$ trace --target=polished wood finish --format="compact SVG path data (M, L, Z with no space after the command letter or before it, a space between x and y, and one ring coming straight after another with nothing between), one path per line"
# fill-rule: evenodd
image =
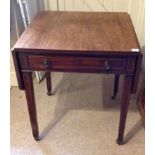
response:
M35 102L34 91L32 77L32 73L30 72L23 72L23 78L25 89L25 93L27 101L27 105L29 113L30 120L32 129L33 136L35 140L39 140L39 132L37 118L36 107Z
M51 74L50 72L46 72L46 78L47 90L47 94L48 96L52 95L51 90L52 92L52 87Z
M139 45L136 36L135 38L135 33L130 17L128 13L104 12L68 12L64 11L56 12L45 11L47 12L42 12L36 17L32 23L28 28L23 34L17 43L15 47L19 49L41 49L60 50L67 51L71 50L72 51L76 50L83 53L85 51L102 51L100 52L109 51L130 52L134 47L139 49Z
M18 57L18 53L14 51L12 51L13 60L16 73L17 81L18 81L18 85L21 90L24 90L24 84L22 74L20 70L20 65Z
M135 69L135 74L134 72L135 76L133 78L133 82L131 90L131 93L136 93L138 86L139 79L141 70L142 58L142 54L139 54L137 58L136 64L137 62L136 66L137 66Z
M124 79L123 90L122 101L121 105L120 118L119 130L117 142L120 145L125 143L125 142L123 138L124 134L125 127L127 115L129 103L130 95L132 80L132 76L130 75L125 75Z
M85 68L93 71L95 68L95 71L99 70L99 72L102 71L108 72L109 71L118 71L122 72L125 71L126 67L126 58L118 57L120 58L108 57L86 57L86 58L74 56L67 55L67 56L47 56L35 56L33 55L28 57L29 65L29 66L31 69L32 70L37 70L38 68L45 71L48 69L57 70L62 69L62 67L67 70L74 70L79 68L84 70Z
M38 137L38 128L36 114L34 95L31 76L31 72L36 71L43 71L48 72L46 76L48 93L52 88L50 82L51 78L49 72L53 71L70 72L97 73L116 74L114 93L116 93L118 88L118 75L123 74L125 75L124 85L121 109L120 121L118 139L118 144L123 144L123 138L129 102L130 93L135 92L137 87L141 62L141 53L139 45L130 17L127 13L118 13L92 12L94 13L86 12L52 12L46 11L39 14L38 15L24 33L14 47L13 51L14 61L20 90L21 89L25 89L32 128L35 139Z
M115 99L118 92L119 80L119 74L117 74L115 75L114 84L114 88L113 92L112 99Z

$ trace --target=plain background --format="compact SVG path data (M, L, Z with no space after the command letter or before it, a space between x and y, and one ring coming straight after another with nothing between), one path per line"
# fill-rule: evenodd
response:
M10 142L10 0L6 0L1 2L0 9L0 23L0 75L0 120L1 124L0 131L0 141L1 145L0 150L0 154L6 154L4 155L10 154L10 146L9 148ZM155 119L154 121L155 115L155 89L154 91L155 83L155 68L154 70L155 64L155 38L154 40L155 34L155 1L153 0L147 0L145 3L145 14L146 12L145 19L145 48L146 46L145 52L146 56L145 57L146 85L145 83L146 97L146 102L145 100L146 108L146 125L145 130L146 144L145 149L146 147L146 155L154 155L155 153Z

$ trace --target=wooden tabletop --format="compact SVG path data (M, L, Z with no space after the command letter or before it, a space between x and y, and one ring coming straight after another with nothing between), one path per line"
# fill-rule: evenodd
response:
M46 11L38 14L30 25L22 35L14 47L16 49L43 49L54 50L75 51L73 50L80 51L111 51L128 52L133 50L131 49L139 49L139 45L137 39L130 17L127 13L101 12L69 12L59 11L61 12L55 11Z

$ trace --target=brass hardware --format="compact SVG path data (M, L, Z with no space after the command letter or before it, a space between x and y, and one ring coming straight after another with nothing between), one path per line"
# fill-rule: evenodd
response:
M43 64L46 66L44 67L49 67L49 62L46 58L43 62Z
M109 71L110 69L110 65L108 61L106 60L104 63L106 70Z

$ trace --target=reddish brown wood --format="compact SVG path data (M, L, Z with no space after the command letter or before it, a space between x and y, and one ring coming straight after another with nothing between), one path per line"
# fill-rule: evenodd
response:
M22 74L20 69L20 65L21 65L18 60L18 56L16 52L16 51L13 50L12 53L14 65L16 72L17 82L18 80L18 85L21 90L24 90L24 86Z
M79 68L83 69L82 68L96 69L104 71L125 71L126 67L126 59L121 57L117 58L111 57L88 57L66 56L60 57L62 56L47 56L49 57L43 56L36 56L32 55L28 57L29 65L30 69L34 70L38 69L38 68L43 70L46 69L52 69L56 71L58 68L58 70L63 68L68 69L72 68L74 69ZM108 65L110 66L107 66Z
M116 74L115 76L114 83L114 87L113 92L112 99L116 99L115 98L118 92L119 80L119 74Z
M33 136L35 140L39 140L39 132L37 119L37 115L35 102L34 91L32 77L32 72L23 72L22 75L23 75L23 79L25 88L25 93L27 101L27 105L29 113L30 120L32 129Z
M38 129L34 96L31 73L33 71L44 71L48 72L52 71L71 72L98 73L124 74L125 76L120 119L118 141L119 145L123 143L123 138L129 102L129 98L131 90L131 80L132 82L132 90L135 90L138 81L141 62L140 60L141 52L135 51L133 53L132 49L136 49L140 50L139 44L130 18L127 13L95 12L52 12L46 11L39 14L38 15L24 33L14 47L13 53L16 71L20 89L25 89L30 117L34 137L38 140ZM50 75L47 75L47 88L49 92L51 91L50 84ZM114 92L117 93L117 84L118 78L116 79Z
M52 95L51 90L52 92L52 87L51 76L51 72L46 72L46 77L47 91L47 95L50 95L48 96Z
M125 127L127 115L129 103L130 95L132 80L132 76L130 75L125 75L123 89L122 102L121 104L120 117L119 130L117 142L120 146L121 145L125 143L124 139L123 139Z
M140 54L138 55L136 63L138 63L136 65L137 67L135 69L135 76L133 78L132 86L131 91L132 93L136 93L138 86L139 78L141 70L142 59L143 57L142 53L138 53Z
M15 46L15 48L20 49L43 49L60 50L67 51L72 50L70 51L78 50L81 54L85 51L111 51L130 52L132 48L140 48L138 43L132 23L130 17L127 13L113 12L67 12L62 11L56 12L52 11L47 11L39 13L32 23L24 33Z

